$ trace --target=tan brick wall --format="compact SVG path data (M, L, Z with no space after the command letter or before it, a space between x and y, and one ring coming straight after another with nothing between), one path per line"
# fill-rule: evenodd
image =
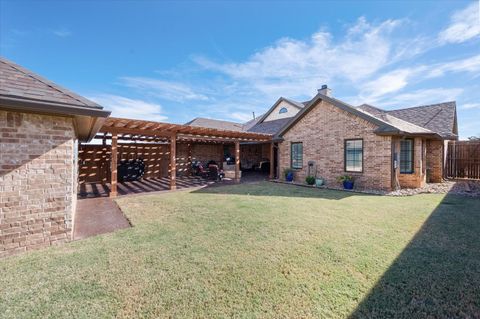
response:
M443 178L443 156L444 142L435 140L428 140L427 143L426 161L426 165L428 170L429 178L429 182L435 183L442 182Z
M355 188L364 189L381 189L386 190L391 189L391 137L385 137L374 134L376 126L323 101L317 105L284 135L284 141L279 144L279 165L281 177L285 168L290 167L290 142L303 142L303 168L296 171L295 181L304 182L308 171L307 163L312 160L316 162L318 174L326 179L327 185L340 185L336 180L338 176L346 174L355 176ZM363 167L363 173L345 173L344 168L344 139L363 138L364 156Z
M241 161L242 169L249 168L253 165L258 166L263 159L268 160L270 155L270 144L242 144L240 147L240 157Z
M222 165L223 161L224 153L222 144L192 144L192 156L193 160L197 160L201 161L205 166L209 160L215 160L218 164ZM233 150L231 153L234 154Z
M68 118L42 115L0 111L0 253L0 257L14 253L70 240L71 236L75 189L74 150L75 135L72 119Z

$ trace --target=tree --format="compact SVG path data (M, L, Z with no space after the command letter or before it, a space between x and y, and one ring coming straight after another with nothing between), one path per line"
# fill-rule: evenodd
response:
M480 134L477 136L472 136L468 138L469 140L474 141L480 141Z

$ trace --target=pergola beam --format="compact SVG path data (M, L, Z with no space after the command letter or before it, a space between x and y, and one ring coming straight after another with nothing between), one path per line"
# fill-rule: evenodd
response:
M131 134L146 136L165 137L169 138L171 134L175 133L193 137L199 137L207 139L218 138L236 140L258 142L268 142L272 140L272 135L267 134L239 131L234 131L192 126L158 122L117 118L109 117L99 131L104 133Z

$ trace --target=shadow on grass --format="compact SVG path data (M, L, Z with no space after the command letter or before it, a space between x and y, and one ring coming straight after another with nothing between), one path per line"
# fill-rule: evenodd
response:
M427 221L351 315L350 318L480 318L480 199L468 198L451 195L447 195L432 213Z
M225 185L217 184L194 191L191 193L208 194L219 194L238 195L261 196L289 197L308 198L313 198L333 200L340 200L352 196L368 196L366 195L357 193L342 191L330 190L290 185L280 184L268 182L259 182L257 183L236 184L230 185Z

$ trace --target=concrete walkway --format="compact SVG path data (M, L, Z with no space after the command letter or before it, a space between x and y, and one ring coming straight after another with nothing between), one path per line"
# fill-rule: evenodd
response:
M130 224L117 205L114 201L107 197L103 197L101 198L91 198L78 200L77 204L73 234L74 240L77 240L100 234L112 232L116 230L130 227Z

